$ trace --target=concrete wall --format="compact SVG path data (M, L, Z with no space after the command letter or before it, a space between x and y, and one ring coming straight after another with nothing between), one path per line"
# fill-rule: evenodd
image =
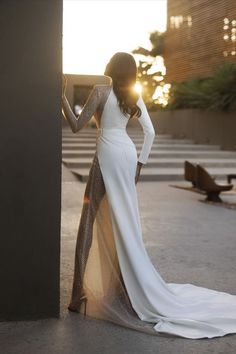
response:
M59 316L60 244L61 162L61 83L62 61L62 0L47 1L33 0L0 0L0 29L1 45L0 68L1 79L0 92L1 107L0 112L0 230L1 236L0 259L0 320L17 320Z
M73 103L74 97L74 87L75 85L80 86L87 86L92 88L95 84L109 84L111 80L108 76L102 75L89 75L69 74L65 74L67 78L67 83L66 94L68 101L73 108L74 101Z
M155 128L157 132L165 134L170 134L177 138L184 138L193 139L195 143L212 144L219 144L222 149L236 150L236 111L228 113L217 111L212 111L192 109L182 109L180 110L157 112L149 112Z

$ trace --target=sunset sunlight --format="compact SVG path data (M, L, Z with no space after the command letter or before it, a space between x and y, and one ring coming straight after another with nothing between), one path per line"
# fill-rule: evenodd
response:
M118 51L125 51L129 53L134 49L140 46L150 49L149 33L157 30L161 32L165 31L166 27L166 0L147 1L137 0L120 1L80 0L64 0L63 5L63 72L67 73L91 75L103 75L106 64L114 53Z
M135 91L138 93L142 93L142 85L138 82L137 82L134 87Z

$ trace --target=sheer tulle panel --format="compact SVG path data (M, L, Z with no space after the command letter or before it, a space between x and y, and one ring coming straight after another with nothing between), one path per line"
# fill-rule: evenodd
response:
M97 155L95 154L90 171L89 178L85 191L81 218L78 231L75 255L75 265L72 296L70 306L83 314L84 308L84 302L80 305L79 300L82 295L87 295L87 315L99 319L103 319L130 328L155 335L159 335L153 328L153 324L141 320L137 315L131 305L122 276L117 255L113 233L109 202L106 193Z
M94 221L99 204L103 197L105 193L105 188L101 174L99 174L98 164L98 160L96 154L95 155L90 169L89 176L84 195L83 205L82 209L80 222L78 230L75 252L73 285L72 292L71 301L69 306L74 309L79 309L80 306L79 301L81 296L84 295L83 282L85 271L87 260L88 262L89 251L91 247L93 236L93 227Z

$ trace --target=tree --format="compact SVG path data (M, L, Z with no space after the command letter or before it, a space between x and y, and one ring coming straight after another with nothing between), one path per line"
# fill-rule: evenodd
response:
M142 59L139 59L137 67L138 71L138 80L142 86L142 95L148 108L151 109L155 109L158 103L158 99L154 99L153 97L155 93L158 86L164 86L163 78L163 69L157 68L157 63L156 59L162 55L164 50L164 33L157 31L150 33L149 38L151 45L151 50L141 47L132 50L132 53L138 56L142 56Z
M133 50L132 53L137 54L141 54L141 55L154 57L163 55L164 47L164 34L163 32L155 31L150 33L149 38L150 41L152 46L151 50L146 49L142 47L139 47Z

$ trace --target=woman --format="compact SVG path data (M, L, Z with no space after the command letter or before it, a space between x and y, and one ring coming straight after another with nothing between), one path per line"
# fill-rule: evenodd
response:
M68 310L78 312L87 310L90 316L108 320L127 327L153 334L164 333L193 339L202 338L211 338L231 333L236 333L236 296L189 284L166 283L153 266L143 243L136 187L142 166L146 164L155 136L155 132L142 97L136 93L133 88L137 77L137 68L133 56L127 53L118 52L110 60L106 67L104 74L112 79L109 85L95 85L78 118L73 113L65 96L65 83L63 90L63 113L74 133L81 130L94 114L96 121L98 134L96 140L96 150L90 170L89 177L85 190L83 207L78 231L75 254L75 264L72 294ZM137 119L143 128L144 140L139 157L133 142L127 134L126 127L129 119Z

